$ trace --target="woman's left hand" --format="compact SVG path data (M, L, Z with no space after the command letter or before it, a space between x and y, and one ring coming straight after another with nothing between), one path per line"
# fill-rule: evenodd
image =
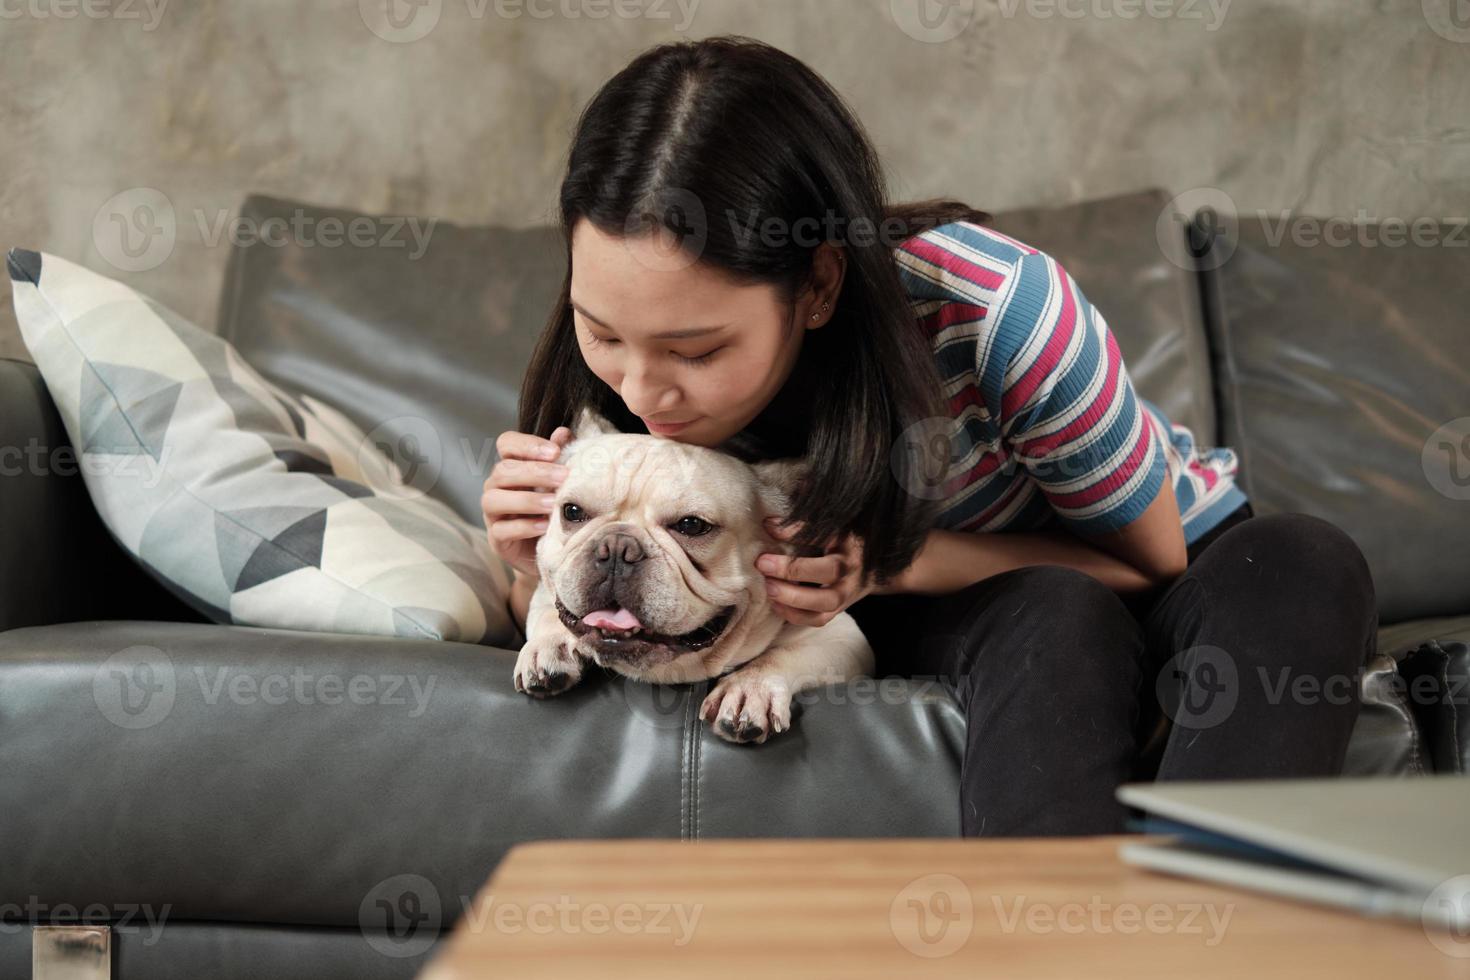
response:
M786 620L794 624L818 627L825 625L839 613L873 591L873 583L861 578L863 552L861 539L848 532L835 542L829 539L824 556L796 557L766 552L757 558L756 567L766 575L766 586L773 608ZM802 525L798 523L781 528L774 517L765 521L767 532L779 540L790 539Z

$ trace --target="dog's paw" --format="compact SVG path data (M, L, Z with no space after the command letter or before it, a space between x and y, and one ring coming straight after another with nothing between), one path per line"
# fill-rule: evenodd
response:
M552 636L530 640L521 648L514 670L514 686L516 690L534 697L542 698L562 693L578 683L582 675L582 659L573 651L574 642L570 637Z
M719 737L734 743L764 743L770 736L788 730L791 725L791 692L785 679L778 675L762 671L738 670L719 680L701 705L700 717L711 724L712 729Z

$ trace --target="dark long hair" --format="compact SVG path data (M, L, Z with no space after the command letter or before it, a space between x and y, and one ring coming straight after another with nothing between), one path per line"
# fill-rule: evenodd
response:
M805 335L799 362L813 363L810 426L801 440L810 478L793 493L791 519L803 522L794 544L814 554L827 539L850 530L864 542L864 571L881 584L909 565L936 519L938 502L907 489L890 462L902 435L920 420L948 417L931 348L909 307L892 251L900 242L931 227L955 221L987 222L990 215L945 198L890 206L880 162L859 122L835 91L798 59L753 38L729 35L660 45L645 51L607 82L585 108L576 126L558 202L568 265L559 299L537 344L520 392L519 430L545 437L589 405L625 432L647 431L612 389L593 374L580 354L569 301L572 230L584 218L608 235L651 232L655 222L676 235L684 251L744 284L770 283L790 310L811 275L818 240L840 245L847 259L843 286L828 324ZM791 233L775 236L749 232L772 218Z

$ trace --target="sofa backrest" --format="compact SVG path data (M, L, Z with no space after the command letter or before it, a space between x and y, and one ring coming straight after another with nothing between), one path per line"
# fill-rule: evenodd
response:
M266 235L250 244L233 244L216 327L259 372L288 389L305 392L342 410L390 451L410 447L437 478L429 490L471 520L479 521L482 486L497 459L493 440L504 430L516 428L520 382L535 341L548 319L568 270L559 233L549 226L520 230L408 218L397 229L389 218L257 194L246 198L239 217L247 228L318 228L327 220L339 222L337 237L355 221L371 223L373 245L324 247L317 236ZM1109 321L1138 390L1195 433L1201 447L1213 444L1216 432L1206 342L1194 273L1166 260L1157 243L1155 225L1168 196L1158 190L1057 208L1019 210L997 215L995 227L1055 255ZM438 445L424 443L424 431L438 433Z
M1470 232L1462 222L1348 224L1302 216L1256 214L1214 223L1201 264L1209 327L1217 358L1223 441L1238 451L1242 485L1257 512L1301 511L1328 519L1352 535L1372 567L1382 623L1470 613Z

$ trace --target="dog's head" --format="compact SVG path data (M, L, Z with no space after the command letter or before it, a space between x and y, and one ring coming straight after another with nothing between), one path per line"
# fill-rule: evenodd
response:
M762 552L791 553L790 547L767 534L763 519L788 513L791 492L805 473L800 460L779 460L751 465L719 451L643 434L623 434L597 413L583 408L559 461L569 469L536 552L542 587L550 589L561 620L577 638L578 651L596 663L628 676L659 683L679 683L716 676L762 653L786 623L772 608L754 560Z

